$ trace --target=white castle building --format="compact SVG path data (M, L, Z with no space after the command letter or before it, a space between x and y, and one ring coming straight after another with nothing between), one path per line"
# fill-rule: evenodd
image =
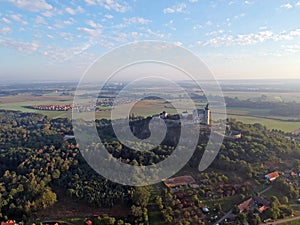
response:
M209 107L209 105L208 103L204 109L197 109L193 111L193 120L195 123L199 123L207 125L211 125L211 111Z

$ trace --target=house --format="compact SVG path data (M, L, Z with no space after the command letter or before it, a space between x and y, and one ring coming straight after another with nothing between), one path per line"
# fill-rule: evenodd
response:
M238 205L238 210L239 208L240 213L244 211L248 210L250 203L254 200L251 198L247 200Z
M256 209L261 213L262 213L267 209L269 208L270 202L260 197L256 196L250 198L238 205L240 212L248 211L249 210L254 211L252 210Z
M90 220L88 220L84 223L87 225L93 225L93 222Z
M277 179L280 175L278 171L275 171L266 175L265 176L266 179L271 182Z
M6 222L1 222L1 225L17 225L16 221L14 220L9 220Z
M297 174L296 173L292 171L290 174L291 177L297 177Z

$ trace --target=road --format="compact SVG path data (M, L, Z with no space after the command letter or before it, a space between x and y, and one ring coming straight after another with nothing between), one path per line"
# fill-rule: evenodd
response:
M232 209L229 211L221 218L215 223L213 224L215 225L219 224L224 220L228 218L232 215ZM264 193L272 188L272 186L270 186L266 188L260 192L259 193L259 194L263 194Z
M272 222L264 223L260 225L266 225L273 224L271 225L280 224L293 221L298 220L300 220L300 216L296 217L294 217L286 219L284 219Z
M213 225L219 224L224 220L228 218L232 215L232 210L229 211L221 218Z

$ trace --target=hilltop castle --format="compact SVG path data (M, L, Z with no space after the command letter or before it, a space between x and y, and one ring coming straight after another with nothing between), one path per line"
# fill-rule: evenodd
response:
M199 123L207 125L211 125L211 111L209 107L209 105L208 103L204 109L197 109L193 111L193 120L195 123Z

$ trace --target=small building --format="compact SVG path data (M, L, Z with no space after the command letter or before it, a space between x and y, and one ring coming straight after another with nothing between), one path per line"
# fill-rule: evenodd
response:
M230 139L241 139L242 137L242 133L239 131L232 130L228 130L227 132L226 130L226 134L225 138Z
M168 117L168 113L166 111L162 111L164 112L160 113L159 117L162 119L164 119Z
M266 175L265 176L266 179L271 182L277 179L280 175L278 171L275 171Z
M182 112L182 115L181 115L183 119L187 119L189 115L187 111Z

